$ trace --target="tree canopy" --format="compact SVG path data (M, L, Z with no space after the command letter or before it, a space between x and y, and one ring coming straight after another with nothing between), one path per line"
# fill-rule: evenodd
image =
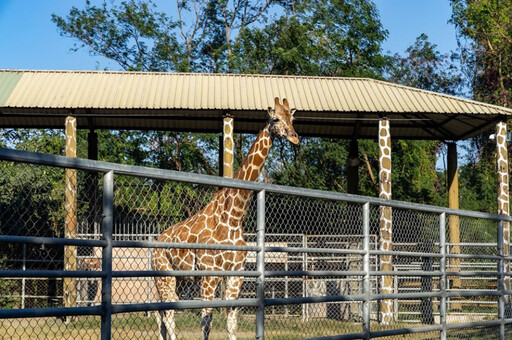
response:
M387 55L381 50L388 33L381 23L376 5L370 0L269 0L261 1L239 0L180 0L173 4L152 0L128 0L120 2L105 0L88 0L79 8L73 6L65 17L53 15L52 19L63 36L74 37L76 43L72 50L84 48L94 55L101 55L114 61L124 70L142 71L243 73L369 77L448 94L461 94L470 74L475 98L500 104L508 98L509 64L506 54L509 33L506 15L511 6L506 2L453 0L453 22L458 29L459 37L471 42L461 54L441 53L425 34L420 35L403 54ZM218 171L218 138L214 135L202 135L178 132L138 131L100 131L100 159L131 164L140 164L178 170L214 174ZM336 139L302 138L302 144L297 148L277 141L268 161L264 179L276 183L338 191L347 191L347 164L349 141ZM418 202L445 205L444 174L436 171L436 156L442 144L435 141L393 141L393 198ZM377 195L378 149L375 140L359 141L360 168L360 194ZM237 163L241 163L253 137L241 135L236 137ZM461 171L461 186L471 182L472 171ZM468 159L472 167L480 166L483 157ZM464 70L479 68L477 72L461 72L458 61L463 60ZM497 86L491 90L484 82L492 80ZM468 184L467 190L476 193L478 189ZM489 18L480 18L483 12ZM63 138L57 133L54 138Z

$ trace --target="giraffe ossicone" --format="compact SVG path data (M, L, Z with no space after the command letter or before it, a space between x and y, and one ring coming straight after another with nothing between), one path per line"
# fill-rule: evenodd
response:
M156 241L163 242L196 243L245 245L242 222L249 205L253 192L248 190L223 188L213 196L212 200L198 213L164 230ZM152 252L152 269L162 271L195 270L213 270L240 271L244 270L247 252L243 251L233 251L190 249L154 248ZM299 142L298 136L293 127L293 115L296 109L291 109L286 98L281 105L279 98L275 98L274 109L268 108L269 119L255 140L244 162L234 176L235 179L254 181L258 179L275 137L284 138L295 144ZM178 278L174 275L165 277L154 277L162 302L175 302L179 299L176 291ZM157 314L157 320L160 332L159 339L164 339L167 335L173 340L177 338L177 333L173 310L167 310ZM221 279L220 277L204 276L200 278L201 299L209 301L214 299L216 289ZM226 277L226 300L238 299L243 280L240 276ZM204 340L208 339L212 320L212 308L202 308L201 326ZM227 318L227 328L230 340L236 340L237 316L237 308L230 308Z

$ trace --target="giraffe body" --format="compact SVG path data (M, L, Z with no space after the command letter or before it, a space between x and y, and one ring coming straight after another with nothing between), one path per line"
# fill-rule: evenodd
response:
M253 192L248 190L223 188L213 196L212 200L198 213L164 230L157 240L163 242L245 245L242 226L242 222L249 205ZM245 251L238 251L160 248L154 248L152 252L152 259L153 269L169 271L184 270L210 270L243 271L247 255ZM259 134L252 146L244 162L233 178L242 180L256 181L260 174L271 146L273 136L285 137L296 145L299 141L292 125L294 110L290 110L286 98L282 106L276 97L274 110L269 110L270 120ZM178 301L177 289L177 278L173 276L155 278L157 288L163 302L173 302ZM160 339L164 339L168 334L172 340L176 339L176 332L173 310L166 310L157 317L160 330ZM201 299L209 301L214 299L216 290L221 278L212 276L200 277ZM243 278L236 276L226 278L226 300L238 299ZM227 328L230 340L236 339L237 309L231 308L227 317ZM208 339L212 317L212 308L203 308L201 324L204 339Z

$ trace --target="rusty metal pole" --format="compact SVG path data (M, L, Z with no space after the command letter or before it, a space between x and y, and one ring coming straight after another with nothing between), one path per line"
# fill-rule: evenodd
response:
M452 209L459 209L459 193L458 174L457 151L456 143L448 143L447 166L448 164L448 207ZM448 217L449 237L449 241L450 245L449 250L450 254L461 254L460 241L460 225L459 216L452 215ZM450 258L449 261L448 271L452 271L456 272L460 271L460 266L461 260L458 258ZM456 290L461 289L461 280L459 276L449 277L450 284L450 288ZM450 310L459 311L463 308L460 303L452 302L450 305Z
M359 194L359 166L360 164L358 148L358 139L353 139L350 143L349 155L347 161L347 193L352 194Z
M77 230L77 177L75 169L65 169L65 202L64 206L65 212L65 227L64 234L65 238L72 239L76 238ZM66 144L65 155L68 157L76 157L77 153L76 144L76 118L72 116L68 116L65 121L65 132ZM76 307L77 295L76 278L71 277L69 278L64 278L63 293L65 307ZM64 253L64 271L77 271L77 246L65 246Z

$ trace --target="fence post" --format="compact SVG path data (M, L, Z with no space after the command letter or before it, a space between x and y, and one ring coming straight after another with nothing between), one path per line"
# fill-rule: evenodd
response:
M505 281L504 264L505 266L504 257L504 224L503 220L498 221L497 244L497 252L499 257L497 269L498 271L498 289L499 293L498 298L498 317L500 321L500 325L499 340L505 340Z
M265 189L257 193L257 226L256 243L260 250L257 253L257 270L260 274L257 280L257 298L258 304L256 314L256 340L264 340L264 328L265 306L265 262L265 251L264 247L265 233Z
M111 323L112 301L112 245L113 223L113 170L104 175L103 196L102 229L103 239L108 243L103 247L102 254L102 271L106 273L106 276L102 278L102 295L101 293L102 303L101 332L101 340L111 340Z
M441 213L439 216L439 249L441 257L440 260L440 273L441 271L440 284L441 297L440 304L440 323L442 327L440 338L442 340L446 340L447 334L446 325L447 299L446 295L447 287L446 264L446 213Z
M364 274L363 283L363 292L365 299L363 302L363 327L364 339L370 339L370 328L371 306L371 301L370 266L370 238L369 207L369 203L365 203L362 208L363 210L363 249L365 252L363 256L363 270Z

